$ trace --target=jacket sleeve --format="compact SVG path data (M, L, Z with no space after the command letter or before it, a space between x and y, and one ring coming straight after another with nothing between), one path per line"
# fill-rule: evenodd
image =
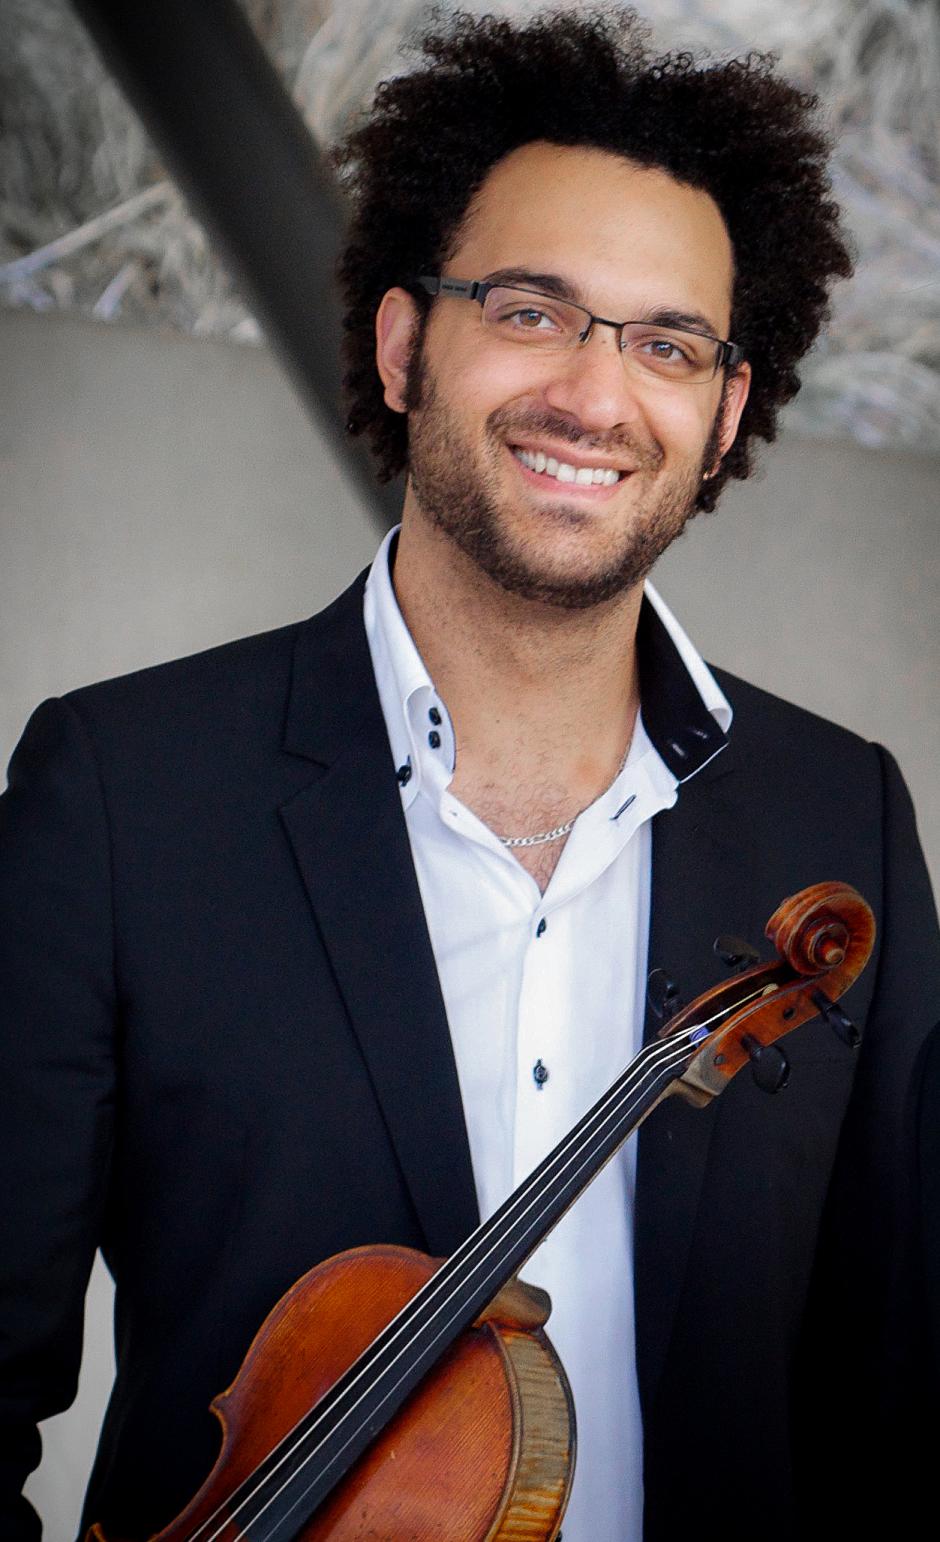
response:
M884 878L874 994L840 1144L818 1248L813 1307L803 1348L806 1385L811 1391L800 1430L815 1477L813 1510L823 1535L828 1533L896 1534L921 1513L934 1479L928 1409L936 1406L928 1338L928 1305L918 1201L917 1114L922 1109L927 1037L940 1017L940 928L909 794L893 758L879 749L883 771L882 840ZM859 838L878 839L875 827Z
M111 884L107 819L102 788L86 733L73 706L54 700L36 710L11 761L8 790L0 800L0 1533L7 1542L31 1542L41 1534L39 1521L20 1490L41 1455L36 1423L67 1407L74 1398L80 1361L85 1288L102 1226L112 1139L115 1075L113 1049L115 1010Z

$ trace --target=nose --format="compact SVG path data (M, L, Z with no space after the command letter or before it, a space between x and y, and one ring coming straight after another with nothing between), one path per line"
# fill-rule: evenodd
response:
M619 345L619 336L611 327L595 325L586 343L553 357L554 368L542 393L550 406L575 418L587 432L609 432L622 424L633 424L643 417L641 393L635 380L625 367Z

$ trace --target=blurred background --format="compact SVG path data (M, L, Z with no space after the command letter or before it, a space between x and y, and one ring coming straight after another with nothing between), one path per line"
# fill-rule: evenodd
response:
M304 616L321 607L369 561L401 493L375 488L363 457L343 440L332 267L342 230L342 196L322 164L321 153L367 104L378 80L409 65L399 48L427 12L409 0L203 0L195 7L168 0L150 16L114 18L119 7L82 0L6 0L0 12L0 753L5 763L31 709L46 695ZM832 181L856 243L857 276L837 291L831 331L806 364L803 388L755 479L730 487L717 514L699 519L658 568L655 580L706 657L891 747L912 787L935 886L940 878L940 711L940 12L926 0L651 0L643 8L659 46L706 48L718 57L771 49L788 77L819 94L837 144ZM27 1490L45 1518L47 1542L71 1542L111 1375L110 1284L99 1266L89 1296L83 1381L75 1407L44 1427L44 1461ZM487 4L486 10L524 15L536 5Z

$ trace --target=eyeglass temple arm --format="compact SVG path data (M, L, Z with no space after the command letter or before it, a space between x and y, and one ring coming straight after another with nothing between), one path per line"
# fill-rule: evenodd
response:
M490 285L480 281L469 281L446 277L420 276L416 281L430 296L449 295L474 299L483 298Z

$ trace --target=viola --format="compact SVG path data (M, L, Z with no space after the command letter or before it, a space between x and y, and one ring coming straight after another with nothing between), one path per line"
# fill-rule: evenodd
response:
M404 1542L542 1541L559 1537L576 1454L574 1412L565 1374L543 1329L551 1307L546 1293L519 1282L516 1273L593 1177L661 1100L675 1094L703 1107L748 1063L767 1092L784 1086L789 1068L777 1041L818 1014L853 1048L859 1036L837 1002L869 960L875 921L866 902L849 886L829 882L815 885L782 902L766 925L777 956L767 963L732 938L715 944L738 973L669 1016L672 988L660 979L659 1009L669 1019L598 1102L491 1217L445 1262L394 1245L360 1248L329 1259L306 1274L268 1314L232 1386L211 1405L223 1428L221 1452L208 1478L186 1509L151 1542ZM87 1542L115 1542L96 1524Z

